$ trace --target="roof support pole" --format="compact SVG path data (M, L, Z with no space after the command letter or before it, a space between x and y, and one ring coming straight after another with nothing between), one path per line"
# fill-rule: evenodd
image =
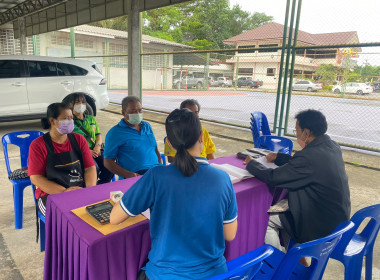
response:
M139 0L129 0L127 9L128 19L128 96L135 96L141 99L141 36L141 27L140 29L141 22L139 10Z
M19 32L20 36L19 41L20 39L20 47L21 55L27 55L27 45L26 34L25 23L25 19L26 18L22 17L18 19Z
M71 57L74 58L75 58L75 32L74 27L71 27L70 30L70 37L71 53Z

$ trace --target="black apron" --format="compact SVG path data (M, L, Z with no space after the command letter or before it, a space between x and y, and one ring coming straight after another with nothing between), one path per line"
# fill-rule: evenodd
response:
M84 176L84 170L83 155L74 135L71 133L67 135L73 150L57 154L55 153L52 141L49 133L46 133L43 137L46 146L47 152L47 156L46 175L47 179L53 181L62 186L66 188L70 187L75 186L85 187Z
M71 146L73 150L67 152L59 153L55 153L53 145L50 134L46 132L43 136L47 151L47 156L46 175L47 179L53 181L58 184L66 188L70 187L75 186L85 187L84 174L84 166L83 155L81 150L75 137L72 133L68 134L68 138L70 142ZM37 231L36 242L38 242L39 234L38 211L38 207L36 207L36 221ZM48 195L44 196L44 204L46 204L46 200ZM41 198L39 197L37 201Z

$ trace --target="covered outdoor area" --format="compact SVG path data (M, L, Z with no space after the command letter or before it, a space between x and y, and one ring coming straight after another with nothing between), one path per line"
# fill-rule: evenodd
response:
M354 111L360 108L376 108L380 99L376 94L367 99L361 96L352 98L344 95L318 94L307 91L294 94L292 101L293 79L310 79L314 77L316 64L310 59L327 58L342 59L344 63L353 62L338 52L345 44L334 46L297 46L302 0L287 0L285 25L271 23L284 31L282 45L246 46L243 51L236 46L230 49L212 50L196 50L190 46L146 36L143 41L141 12L190 1L188 0L4 0L0 4L0 25L12 24L15 37L20 40L21 55L27 54L27 37L55 31L70 33L70 40L65 41L67 53L69 41L72 58L86 59L86 54L75 56L75 27L79 27L78 33L100 43L92 49L104 48L105 52L91 53L87 58L101 61L100 66L104 76L108 81L114 77L129 80L123 84L114 82L114 87L106 87L110 103L107 107L96 112L96 118L103 138L120 123L133 127L124 117L128 103L121 116L121 103L126 96L140 97L143 108L127 115L139 115L144 108L144 121L151 125L152 130L145 140L152 146L156 142L155 155L159 158L170 161L165 149L166 130L165 123L168 114L186 99L197 99L201 105L193 105L202 123L202 134L207 130L215 145L215 158L209 158L211 164L238 167L247 177L229 175L228 183L236 200L238 224L235 240L225 242L224 258L229 262L263 246L270 217L268 209L288 196L288 190L267 184L247 172L241 153L253 148L262 148L257 153L277 152L293 156L309 145L308 138L300 140L305 130L294 116L300 111L335 104L323 112L327 119L332 138L342 146L342 158L337 144L330 149L337 152L341 169L347 173L351 204L351 216L368 205L379 205L378 184L380 177L379 144L371 119L378 116L368 109L361 117L369 119L359 127L366 130L365 138L354 138L363 130L346 130L347 121L335 117L337 111L348 111L349 120L356 118ZM3 218L0 228L0 280L45 279L115 280L122 279L135 280L140 270L146 263L151 246L150 212L132 217L125 222L113 225L101 226L103 216L92 218L85 207L109 199L113 191L127 192L141 177L138 169L131 171L135 176L124 179L123 175L114 176L111 182L77 190L49 195L45 219L38 210L31 185L25 189L22 208L21 227L17 230L12 191L6 164L7 156L13 169L19 168L20 150L11 144L7 151L0 146L0 185L4 189L0 200L0 214ZM0 137L12 132L42 130L39 119L14 122L0 122ZM86 24L127 15L129 33L116 31L107 37L107 28L95 28ZM345 268L341 262L327 257L327 268L322 272L324 280L344 280ZM380 245L377 241L373 250L372 279L380 279ZM331 253L343 232L333 241L325 241L323 247L316 249L318 260ZM110 39L128 41L118 50L126 48L127 53L109 55ZM263 120L255 119L254 111L268 109L267 134L262 130ZM271 80L270 86L264 91L259 90L258 79L252 79L257 72ZM261 269L251 270L260 273L269 267L274 271L261 279L271 279L276 267L262 263ZM310 273L308 269L295 260L296 272ZM252 65L237 56L240 52L252 56ZM289 255L276 250L277 265ZM359 49L367 44L355 41L351 47ZM258 69L257 57L268 64ZM304 67L296 69L297 59L301 59ZM362 263L362 274L364 280L366 262ZM41 226L36 239L36 221ZM260 123L258 134L254 127L255 122ZM244 87L238 83L248 76ZM307 128L312 142L314 132ZM365 238L358 237L364 249ZM347 222L345 230L349 231L352 225ZM60 49L50 49L51 53L59 53ZM185 208L193 217L192 209ZM310 270L318 263L313 261ZM94 141L94 147L102 145ZM225 232L225 224L220 224Z

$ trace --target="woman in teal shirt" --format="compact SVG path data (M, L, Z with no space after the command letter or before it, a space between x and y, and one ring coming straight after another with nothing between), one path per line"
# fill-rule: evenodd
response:
M176 152L173 164L166 166L158 166L151 169L126 192L119 203L115 205L110 217L111 224L118 224L129 218L137 215L150 208L150 231L152 246L149 255L149 261L140 273L138 279L177 279L203 279L227 272L226 261L224 257L225 240L230 241L234 239L237 228L237 206L235 193L228 174L209 165L207 159L200 157L203 146L203 133L199 119L194 113L187 109L176 109L168 116L166 123L167 141Z

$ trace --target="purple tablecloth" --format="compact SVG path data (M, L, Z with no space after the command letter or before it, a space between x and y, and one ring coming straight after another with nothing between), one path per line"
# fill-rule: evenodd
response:
M75 279L90 280L122 279L135 280L138 271L147 258L151 243L149 232L149 221L147 220L105 236L73 214L71 210L109 198L110 192L119 190L126 192L140 177L133 178L84 189L49 196L47 203L46 220L46 241L44 275L45 280ZM226 243L225 258L231 260L264 244L264 238L269 217L266 212L272 203L272 195L268 187L257 179L253 178L241 182L234 185L238 206L238 229L236 237L232 242ZM228 163L243 168L243 161L234 156L215 159L212 163Z

